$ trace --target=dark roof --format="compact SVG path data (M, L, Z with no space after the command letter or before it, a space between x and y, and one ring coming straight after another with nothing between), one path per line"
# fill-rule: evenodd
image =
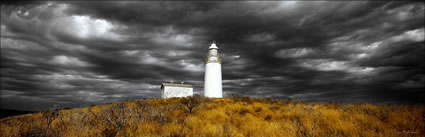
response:
M173 87L182 87L189 88L193 88L193 86L188 84L184 84L170 83L162 83L161 86L161 90L164 86Z

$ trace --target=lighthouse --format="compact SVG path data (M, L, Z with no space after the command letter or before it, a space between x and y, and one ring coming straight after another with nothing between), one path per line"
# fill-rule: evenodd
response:
M218 53L218 48L216 45L215 40L208 49L208 54L205 60L206 67L205 70L204 89L204 96L206 97L210 97L219 98L223 97L222 92L222 82L221 63L221 59Z

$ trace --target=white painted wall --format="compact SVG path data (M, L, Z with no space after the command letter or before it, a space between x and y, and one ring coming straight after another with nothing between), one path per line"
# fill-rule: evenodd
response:
M161 93L161 97L164 98L181 97L193 96L193 88L181 87L176 87L166 86L162 89Z
M204 88L204 96L207 97L215 97L219 98L223 97L222 92L222 79L221 64L219 63L208 63L207 62L205 71Z

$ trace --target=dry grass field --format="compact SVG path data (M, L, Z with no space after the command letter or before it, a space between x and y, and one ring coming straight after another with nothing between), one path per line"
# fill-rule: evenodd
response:
M386 137L425 136L425 107L421 105L386 105L364 104L357 103L353 104L341 104L327 103L315 104L303 102L244 97L236 96L228 98L209 99L198 97L188 98L150 99L135 101L129 101L106 105L64 110L51 110L43 112L9 117L0 119L0 136L5 137L48 137L92 137L103 136L110 137L114 136L135 137L177 137L184 136L207 137L348 137Z

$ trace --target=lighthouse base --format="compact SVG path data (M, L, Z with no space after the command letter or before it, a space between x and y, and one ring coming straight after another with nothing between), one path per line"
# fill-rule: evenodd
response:
M221 64L219 63L208 63L207 62L205 71L204 96L207 97L223 98L222 91L222 81Z

